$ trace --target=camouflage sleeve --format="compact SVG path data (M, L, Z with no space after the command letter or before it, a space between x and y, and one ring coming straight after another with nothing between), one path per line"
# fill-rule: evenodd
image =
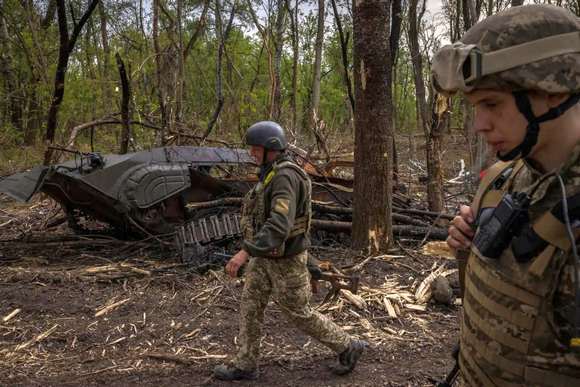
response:
M243 247L251 256L262 257L279 257L284 255L284 243L288 237L294 224L296 209L297 194L296 193L296 181L292 176L284 171L273 178L271 182L271 194L270 207L267 211L268 216L262 228L257 232L252 240L244 240Z

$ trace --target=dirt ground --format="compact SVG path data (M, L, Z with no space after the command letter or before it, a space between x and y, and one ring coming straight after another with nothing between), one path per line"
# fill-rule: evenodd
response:
M398 241L397 248L383 256L368 258L337 245L313 248L310 253L322 260L330 260L346 272L359 265L362 282L358 298L350 299L344 295L323 305L325 288L313 296L313 306L358 337L371 343L355 371L347 377L335 377L326 368L337 359L333 353L292 327L273 303L268 306L264 325L258 381L225 383L211 378L212 368L235 353L237 343L239 303L243 280L230 280L218 269L201 275L179 261L175 252L152 241L120 241L104 236L75 236L64 223L53 227L52 222L62 214L52 201L40 198L31 204L19 205L0 194L0 386L83 386L98 385L121 386L155 385L164 386L217 386L236 385L259 386L433 386L435 380L441 380L455 363L450 354L457 340L459 306L437 304L420 294L421 286L433 271L446 274L452 284L457 282L455 263L436 247L423 254L416 241ZM417 181L425 173L423 163L402 156L401 182L408 187L407 195L422 202L425 189ZM453 137L453 144L445 147L446 180L458 176L460 166L456 150L464 146ZM464 200L464 185L449 182L446 186L446 203L450 213ZM415 153L402 141L403 156Z
M219 269L202 275L179 262L174 252L149 241L141 242L118 241L105 237L75 237L65 225L46 229L58 211L50 200L37 201L32 207L18 205L4 197L0 199L0 385L13 386L162 385L230 385L212 379L210 370L235 352L242 280L228 280ZM323 305L324 288L314 296L313 305L353 334L368 341L371 345L353 374L345 377L334 377L326 368L335 361L335 355L288 324L276 306L271 303L266 315L258 381L235 383L241 385L272 386L322 385L328 386L432 386L434 379L441 379L453 365L450 354L456 340L458 307L429 303L422 305L415 296L422 281L434 270L446 270L453 283L453 260L422 254L403 241L401 247L384 256L371 258L359 256L343 248L325 247L313 248L311 253L321 259L331 259L339 268L361 264L362 286L359 293L365 304L356 306L344 296Z

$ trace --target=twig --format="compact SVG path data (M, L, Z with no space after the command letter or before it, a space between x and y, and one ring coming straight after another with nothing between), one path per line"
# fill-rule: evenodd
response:
M43 340L49 336L56 330L59 325L57 324L56 324L46 331L38 335L34 338L22 344L18 345L15 349L15 351L18 351L26 348L33 344L34 344Z
M439 213L439 214L430 225L425 236L419 245L419 248L424 245L431 233L436 223L441 219L442 213Z
M185 358L177 355L161 353L149 353L145 356L155 359L174 362L189 365L193 364L195 360L216 359L223 359L227 357L227 355L212 355L210 354L202 356L196 356Z
M19 308L17 308L9 314L5 316L2 320L4 323L7 322L19 313L22 310Z
M6 226L14 221L14 219L11 219L6 222L2 224L0 224L0 228L4 227L5 226Z
M132 298L128 298L112 304L101 309L96 312L94 317L98 317L103 315L122 305L130 300Z

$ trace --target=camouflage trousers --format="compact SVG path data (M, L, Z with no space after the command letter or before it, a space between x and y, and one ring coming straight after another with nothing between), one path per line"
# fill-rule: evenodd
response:
M242 295L239 340L240 349L233 361L233 365L240 369L249 370L257 367L257 363L261 333L261 327L264 317L264 312L271 296L288 320L305 333L316 339L334 351L340 353L347 349L351 339L349 335L327 317L313 310L310 305L311 290L310 275L306 267L307 257L307 251L295 256L281 259L251 258L245 276L245 284Z

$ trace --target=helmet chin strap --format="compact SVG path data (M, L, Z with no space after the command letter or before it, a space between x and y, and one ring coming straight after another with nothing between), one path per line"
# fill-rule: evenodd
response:
M497 151L497 157L502 161L510 161L518 158L524 158L528 156L532 148L537 142L541 122L542 123L554 119L562 115L570 108L580 101L580 93L571 95L568 99L556 107L552 108L542 115L538 117L534 115L527 92L524 91L512 92L519 111L524 115L528 122L524 139L520 144L503 156Z

